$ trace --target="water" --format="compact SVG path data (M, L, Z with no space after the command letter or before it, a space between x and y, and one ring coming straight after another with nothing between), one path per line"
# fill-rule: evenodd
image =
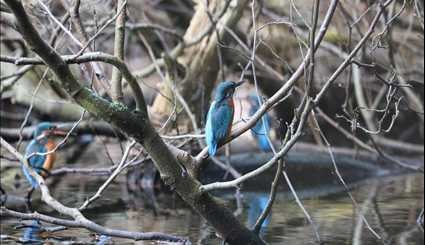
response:
M195 214L174 196L169 194L161 194L157 196L159 207L159 214L155 216L153 211L145 201L146 197L141 196L137 197L126 191L125 183L110 186L106 195L97 201L85 214L94 221L111 228L138 231L158 231L188 237L195 244L220 244L213 231L199 216ZM389 244L423 244L423 233L416 224L416 220L424 204L424 184L422 175L404 175L365 180L352 185L352 192L366 218L376 232ZM338 183L322 186L307 186L305 182L294 179L294 185L302 199L304 206L309 212L318 228L321 240L328 244L364 244L385 244L379 240L359 221L359 216L345 190ZM267 219L262 231L262 236L268 244L316 244L311 226L287 189L283 187L277 197L271 216ZM101 182L92 182L65 180L56 185L52 190L54 196L69 206L80 206L86 198L93 193ZM267 189L259 190L247 185L243 192L244 207L240 219L247 224L252 224L258 216L267 200ZM35 238L43 242L94 243L100 239L98 235L83 229L71 229L52 233L36 233ZM13 228L23 223L10 218L1 222L1 234L21 238L29 234L29 228L18 229ZM229 199L229 207L235 209L233 193L222 193L221 197ZM134 244L132 241L114 238L103 243ZM44 206L38 206L39 210L50 213ZM11 244L16 243L3 240L1 244ZM152 242L137 242L136 244L152 244ZM32 224L29 220L26 224Z

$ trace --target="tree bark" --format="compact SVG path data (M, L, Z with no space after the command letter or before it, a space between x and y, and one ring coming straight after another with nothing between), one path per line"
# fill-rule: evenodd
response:
M193 114L195 115L199 125L203 118L205 113L205 105L209 105L210 96L215 84L220 69L218 51L219 40L225 39L226 34L225 27L233 28L241 17L244 9L249 0L241 0L237 1L229 0L210 0L207 10L203 0L197 2L196 11L184 36L184 45L186 45L177 61L186 68L186 75L178 85L182 95L190 106ZM172 111L174 106L165 97L159 96L155 100L153 108L155 112L162 115L166 118ZM161 92L171 98L173 98L172 89L165 85ZM224 15L218 20L213 21L217 23L212 23L211 18L212 16L208 16L207 11L209 11L214 18L220 17L220 14ZM216 27L207 32L209 27L215 27Z
M165 183L173 187L183 200L208 221L216 230L218 234L230 244L265 244L260 238L244 226L233 216L229 210L219 204L209 195L199 191L200 183L195 179L188 175L183 175L181 167L176 158L167 147L150 123L146 107L143 100L143 94L139 91L134 92L142 97L139 101L140 110L132 111L124 104L117 102L112 103L100 97L87 87L83 87L76 79L71 72L69 67L56 51L49 46L40 36L31 23L20 0L5 0L17 19L18 26L21 33L31 50L40 56L46 64L55 74L68 94L80 105L93 115L106 121L119 129L128 136L133 138L138 142L143 145L152 158Z

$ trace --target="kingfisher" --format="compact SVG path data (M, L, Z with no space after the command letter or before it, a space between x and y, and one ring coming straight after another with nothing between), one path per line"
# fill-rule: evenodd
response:
M271 148L269 140L270 124L270 118L269 114L265 114L255 125L252 129L251 127L251 133L258 145L258 146L261 150L266 152L271 151ZM251 106L250 110L250 114L251 116L255 114L260 107L259 99L257 95L251 95L247 97Z
M243 81L238 83L230 81L222 81L218 86L215 93L215 98L210 107L207 117L206 127L205 129L206 143L208 147L208 151L210 156L215 156L220 145L224 143L223 141L229 136L231 132L234 114L234 105L233 96L236 88L243 84Z
M52 137L57 135L62 136L66 135L66 132L59 130L57 126L49 122L43 122L37 125L33 133L33 138L30 142L26 148L25 153L25 158L27 159L30 166L32 168L45 179L49 174L54 165L56 158L56 154L53 152L56 147L56 144ZM31 176L28 169L22 163L22 170L24 175L30 184L31 188L27 196L27 200L29 201L32 193L38 186L38 184L35 178Z

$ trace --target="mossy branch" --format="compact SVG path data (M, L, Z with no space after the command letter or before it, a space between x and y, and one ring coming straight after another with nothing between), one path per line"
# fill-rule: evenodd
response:
M264 244L264 242L255 234L243 225L234 217L230 211L216 202L210 195L199 192L200 183L195 179L190 176L183 176L181 167L178 163L176 158L149 122L147 111L142 92L139 88L136 92L141 96L134 98L138 101L139 109L133 112L125 105L118 102L112 103L97 95L90 89L82 86L76 79L71 72L66 61L53 49L47 44L42 39L31 23L22 5L21 1L15 0L4 0L10 8L17 20L19 30L32 51L39 55L44 62L55 74L66 92L79 104L89 112L115 126L128 136L133 138L138 142L142 144L153 160L165 183L173 187L183 200L207 220L216 230L219 235L225 239L228 244Z

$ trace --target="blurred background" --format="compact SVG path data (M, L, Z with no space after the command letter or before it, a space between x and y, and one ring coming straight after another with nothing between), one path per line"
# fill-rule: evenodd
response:
M317 241L311 224L294 196L294 190L313 221L322 241L327 244L423 244L423 215L424 105L424 10L422 1L393 0L379 19L376 29L349 65L330 87L307 121L302 137L285 157L285 170L291 181L280 178L273 208L261 228L261 237L269 244L313 244ZM22 1L32 22L45 40L62 55L77 55L87 43L84 53L102 52L115 55L123 60L142 88L152 123L166 142L195 155L205 146L203 138L206 116L218 83L224 80L246 81L234 94L235 113L233 127L237 128L247 122L263 103L285 85L303 60L310 46L313 12L313 0L270 0L254 1L136 0L122 1L98 0ZM48 121L73 132L58 147L55 165L46 181L54 198L71 207L80 207L91 197L116 169L128 149L125 165L120 174L84 212L87 217L98 224L112 228L135 231L158 231L189 238L194 244L220 244L213 229L160 180L159 174L141 145L129 146L131 140L112 127L87 113L70 98L51 71L44 65L20 64L19 57L35 57L15 28L12 15L5 3L1 1L0 35L1 41L0 136L24 153L37 123ZM381 1L352 0L340 2L324 39L316 53L313 80L308 80L308 69L284 99L267 114L267 139L279 152L306 93L316 95L370 28ZM262 149L255 131L248 131L219 151L216 159L206 159L199 178L203 184L234 179L261 166L273 157L272 149ZM84 229L49 230L50 224L3 217L0 225L2 242L75 243L124 244L129 240L100 236ZM267 172L248 181L238 190L217 191L213 193L250 229L266 207L276 168ZM107 100L121 102L130 108L136 108L128 82L123 79L122 96L118 98L112 82L123 78L110 65L98 61L69 66L79 81ZM29 186L16 159L2 147L1 152L1 186L8 195L5 206L11 210L27 211L24 198ZM56 212L41 201L39 191L34 191L32 206L37 212L55 216ZM326 0L319 3L318 27L322 24L331 1ZM120 22L124 33L122 52L116 51L116 35ZM124 11L126 21L118 22Z

